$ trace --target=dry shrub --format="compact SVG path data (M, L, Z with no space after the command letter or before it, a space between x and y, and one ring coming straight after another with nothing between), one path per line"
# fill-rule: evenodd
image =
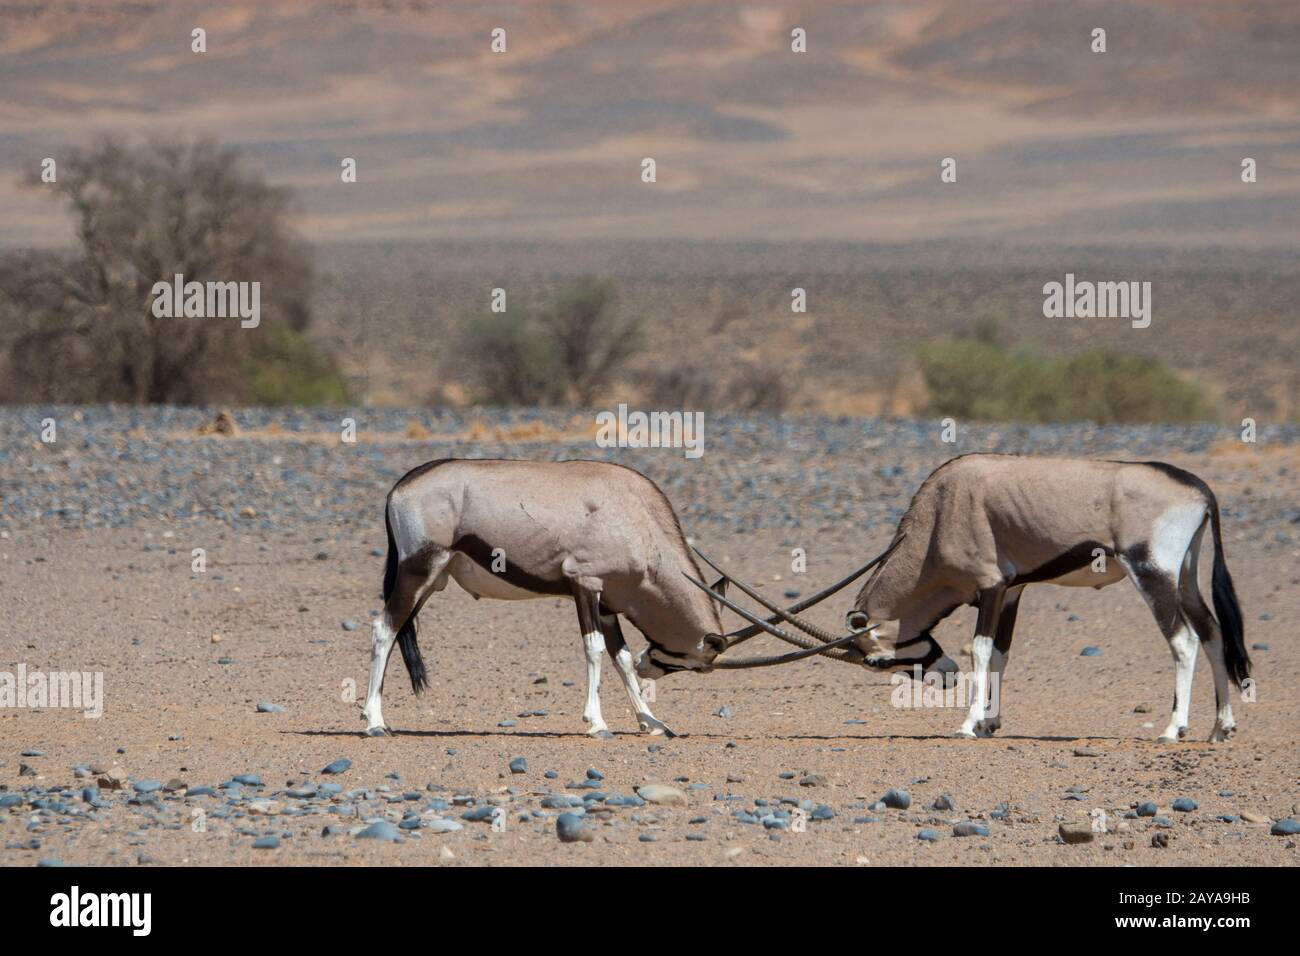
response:
M646 403L652 407L694 410L780 413L788 407L792 396L784 371L766 363L749 360L735 360L723 366L698 360L687 360L643 373L638 379Z

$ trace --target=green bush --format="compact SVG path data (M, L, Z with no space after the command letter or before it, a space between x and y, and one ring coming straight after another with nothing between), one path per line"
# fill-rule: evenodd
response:
M641 343L639 319L618 315L612 285L585 278L560 291L538 313L490 313L471 318L467 324L465 357L479 400L490 405L553 405L571 402L588 406L614 378Z
M280 323L259 328L251 354L244 365L246 387L252 403L262 405L341 405L348 401L348 391L344 378L330 357L320 351L301 333L295 331L286 324Z
M561 352L558 343L532 322L520 320L507 313L489 313L471 322L467 330L468 347L466 353L475 382L478 400L488 404L501 405L555 405L565 398L565 382Z
M985 336L944 340L920 346L915 352L931 398L926 413L978 420L1043 422L1090 421L1101 423L1165 422L1172 423L1202 421L1211 416L1200 392L1156 359L1101 350L1090 351L1070 358L1045 358L1026 349L1008 351Z

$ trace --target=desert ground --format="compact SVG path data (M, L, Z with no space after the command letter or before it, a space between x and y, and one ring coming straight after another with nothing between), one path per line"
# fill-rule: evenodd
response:
M212 409L11 408L0 412L0 671L103 673L103 716L65 708L0 707L0 864L768 865L1047 864L1295 865L1296 837L1272 834L1273 822L1297 816L1300 787L1300 653L1292 631L1300 593L1300 428L1263 428L1255 445L1222 427L964 426L954 444L940 441L940 423L905 419L709 417L704 457L689 461L676 449L598 449L589 416L536 412L238 411L235 437L197 434ZM611 666L605 664L602 700L615 740L589 739L581 718L586 667L570 601L478 602L452 585L424 608L419 635L433 687L416 698L395 652L383 702L394 737L366 738L358 702L365 692L371 616L380 608L384 493L407 468L435 457L608 458L643 469L665 489L692 540L779 601L817 590L881 549L921 479L953 454L985 451L1169 460L1210 482L1223 504L1227 556L1242 601L1258 690L1254 702L1234 702L1240 730L1227 744L1207 744L1214 702L1207 661L1198 661L1188 741L1157 745L1172 694L1173 663L1145 605L1126 581L1101 591L1036 586L1026 593L1002 693L1003 730L993 740L952 739L961 709L894 707L888 676L819 659L764 670L672 676L657 682L654 710L680 737L639 735ZM946 650L963 663L974 614L966 609L935 630ZM1057 838L1060 823L1085 822L1104 811L1107 830L1076 846ZM560 842L555 820L565 808L581 813L590 842ZM631 799L647 783L664 783L684 793L684 806ZM851 598L846 591L809 616L836 629ZM908 809L872 807L890 787L910 793ZM342 418L357 420L356 442L339 440ZM807 573L792 572L791 549L807 550ZM361 838L386 820L397 840ZM57 442L39 441L44 418L57 421ZM954 836L954 825L972 821L988 835ZM811 816L803 830L790 828L800 804ZM205 549L206 570L193 571L193 548ZM1146 801L1157 805L1155 817L1133 814Z

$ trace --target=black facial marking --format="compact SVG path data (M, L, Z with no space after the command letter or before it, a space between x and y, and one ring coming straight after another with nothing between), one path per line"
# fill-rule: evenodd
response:
M667 673L673 673L693 669L689 667L673 663L664 658L670 657L682 660L690 660L684 655L679 655L665 650L657 645L652 644L648 654L650 660L658 667Z
M962 604L953 604L937 616L915 636L909 639L895 643L895 647L905 647L922 640L934 641L937 645L937 641L931 634L932 629L953 613Z
M932 666L944 656L944 652L936 641L931 640L930 649L925 656L915 663L919 663L924 671L928 671Z

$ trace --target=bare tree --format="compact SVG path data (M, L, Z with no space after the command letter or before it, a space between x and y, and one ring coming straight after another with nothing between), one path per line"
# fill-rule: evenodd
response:
M577 404L589 406L600 388L607 384L613 375L641 346L640 321L632 316L621 316L617 313L615 290L609 283L588 278L579 281L556 296L539 316L540 323L548 331L559 350L560 362Z
M311 272L306 253L287 228L288 194L242 169L236 152L207 143L157 143L133 149L108 140L89 151L78 151L60 163L57 184L41 186L56 191L73 213L79 249L63 252L27 252L0 259L0 332L7 355L4 399L34 401L202 402L245 397L248 359L255 353L262 330L280 323L297 333L308 325ZM152 287L181 273L187 282L261 282L261 326L243 330L236 319L157 318L152 311Z

